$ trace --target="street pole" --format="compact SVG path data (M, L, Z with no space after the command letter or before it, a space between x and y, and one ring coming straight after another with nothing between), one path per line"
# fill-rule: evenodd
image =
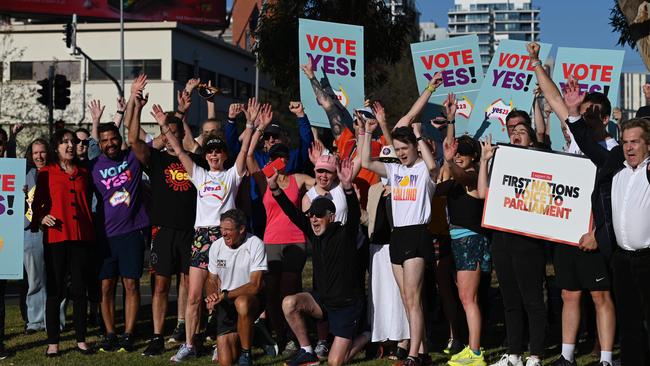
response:
M48 76L49 82L48 84L50 89L49 92L50 97L48 103L48 119L49 133L50 137L54 134L54 120L53 111L54 107L53 102L54 94L53 90L54 76L55 70L53 65L50 65L48 69Z
M120 97L124 97L124 37L124 0L119 0L120 6ZM125 129L125 125L123 122L121 125L121 134L124 135Z

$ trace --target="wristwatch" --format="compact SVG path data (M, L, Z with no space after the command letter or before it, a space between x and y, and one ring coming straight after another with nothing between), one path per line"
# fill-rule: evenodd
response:
M229 291L227 290L222 290L223 298L225 300L229 300L228 297L228 295Z

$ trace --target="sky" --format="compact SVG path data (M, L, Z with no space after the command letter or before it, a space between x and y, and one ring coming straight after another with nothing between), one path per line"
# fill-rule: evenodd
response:
M588 48L615 49L624 49L617 45L618 35L612 32L612 28L609 24L609 15L613 0L544 0L533 0L533 6L541 8L541 20L540 25L542 42L551 43L553 47L552 56L556 51L558 46ZM420 13L420 22L432 21L443 27L447 27L447 11L453 7L454 0L416 0L416 5ZM623 72L637 72L648 73L637 51L625 46L626 52L623 67Z

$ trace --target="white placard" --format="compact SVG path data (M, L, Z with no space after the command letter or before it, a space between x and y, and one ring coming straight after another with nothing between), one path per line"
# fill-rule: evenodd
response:
M489 189L484 208L482 226L490 229L499 230L571 245L577 245L581 236L591 229L591 194L593 189L596 168L590 160L580 156L500 144L493 159Z

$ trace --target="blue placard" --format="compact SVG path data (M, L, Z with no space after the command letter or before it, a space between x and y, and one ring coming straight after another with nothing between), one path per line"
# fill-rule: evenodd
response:
M315 76L328 91L337 98L339 106L346 109L352 115L354 109L364 107L364 56L363 27L351 25L303 19L299 19L299 61L301 65L306 64L311 60ZM317 102L310 82L304 74L300 71L300 96L306 112L312 125L329 128L329 122L326 114L321 106Z
M467 129L470 116L483 79L483 73L477 35L470 35L441 40L423 42L411 44L411 51L417 84L420 91L424 90L432 76L438 71L443 70L443 83L430 98L427 110L431 111L438 109L433 105L441 105L450 91L456 94L458 109L456 113L456 135L461 135L469 132ZM432 112L425 111L425 118L432 118Z
M560 47L558 50L552 78L561 91L569 77L573 75L577 78L582 93L597 92L604 93L608 98L613 108L617 105L620 75L625 54L624 50L590 49ZM560 121L556 115L552 113L551 129L551 142L554 150L561 150L566 143L565 139L560 127Z
M25 183L26 159L20 159L0 158L0 279L22 279L23 271L24 222L24 205L25 201L23 187Z
M494 142L509 142L505 124L505 117L514 108L528 112L531 110L536 82L534 70L526 49L527 42L511 40L501 40L498 48L492 59L486 74L478 96L474 111L470 117L468 131L474 138L481 138L491 134ZM540 43L541 48L538 55L543 62L547 57L551 48L550 44Z

